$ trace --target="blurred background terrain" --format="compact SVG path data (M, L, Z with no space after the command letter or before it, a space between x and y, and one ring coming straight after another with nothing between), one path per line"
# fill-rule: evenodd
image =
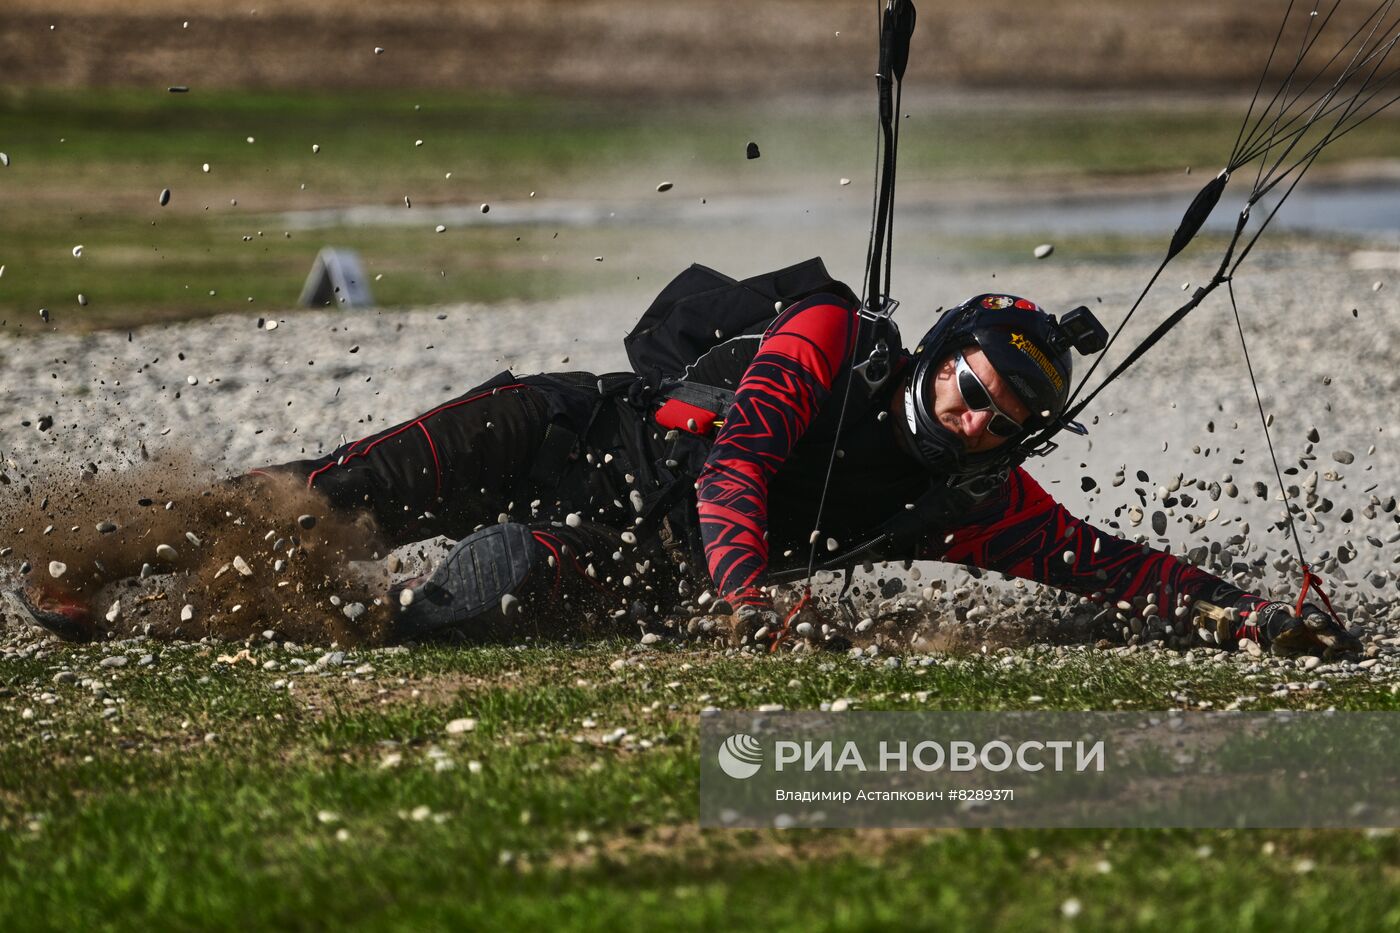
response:
M0 149L9 159L0 170L0 330L114 328L240 310L261 314L293 305L317 249L327 244L359 249L380 305L398 307L462 300L538 299L623 289L627 300L642 300L691 260L754 269L821 252L840 276L858 277L867 222L873 146L874 3L831 0L650 4L597 0L447 3L439 0L210 2L74 0L58 11L38 0L12 0L0 9ZM1022 260L1038 238L1055 236L1060 249L1109 258L1156 250L1188 194L1224 160L1281 18L1283 3L992 1L978 4L922 3L903 105L900 255L951 263ZM1340 148L1345 165L1325 155L1318 174L1391 178L1398 123L1384 118ZM1166 198L1162 203L1126 202L1112 221L1101 216L1106 197ZM1330 27L1340 37L1366 10L1346 5ZM737 226L774 232L740 243ZM761 159L745 159L748 142L760 144Z

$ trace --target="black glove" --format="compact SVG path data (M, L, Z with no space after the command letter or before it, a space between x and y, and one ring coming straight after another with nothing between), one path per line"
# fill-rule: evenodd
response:
M771 604L758 604L742 603L732 612L731 641L736 645L761 645L766 648L782 629L783 619Z
M1255 610L1236 631L1236 638L1250 637L1278 656L1353 654L1362 652L1362 643L1322 609L1310 603L1304 605L1300 616L1294 616L1293 607L1281 602L1269 602Z

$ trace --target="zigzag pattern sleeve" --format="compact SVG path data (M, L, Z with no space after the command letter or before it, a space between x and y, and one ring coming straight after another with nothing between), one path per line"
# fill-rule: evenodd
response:
M761 603L762 596L754 591L768 567L767 512L769 483L830 395L832 387L847 361L858 320L853 310L820 296L796 304L774 320L738 386L734 400L697 483L697 509L709 572L719 592L732 602Z
M979 511L972 522L952 532L951 541L936 540L922 557L965 564L1043 583L1066 591L1110 601L1142 599L1164 607L1176 605L1175 598L1183 594L1208 599L1220 605L1233 605L1241 600L1258 601L1232 585L1173 556L1114 536L1075 518L1020 467L1009 476L1004 498Z

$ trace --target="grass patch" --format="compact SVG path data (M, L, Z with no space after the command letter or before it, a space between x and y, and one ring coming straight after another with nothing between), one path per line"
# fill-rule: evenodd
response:
M118 671L96 665L112 648L70 650L3 662L0 728L0 923L6 928L384 928L616 929L654 925L705 930L737 915L773 927L1060 928L1066 900L1077 899L1085 927L1219 929L1392 928L1400 924L1389 868L1400 854L1397 837L1346 832L1232 831L700 832L696 827L698 710L778 703L795 710L845 696L867 709L1166 708L1258 694L1264 706L1397 708L1388 690L1338 678L1330 691L1268 695L1290 672L1190 662L1173 655L1034 651L1008 664L996 656L893 670L844 658L775 659L727 656L704 648L648 652L615 669L631 645L416 649L412 653L355 652L327 674L296 673L322 651L255 646L256 665L217 663L222 647L139 645ZM446 724L463 716L478 720L474 730L450 736ZM74 671L77 682L54 684L59 670Z

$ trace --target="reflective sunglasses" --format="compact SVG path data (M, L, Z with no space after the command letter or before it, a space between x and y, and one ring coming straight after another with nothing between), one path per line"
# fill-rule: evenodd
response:
M989 392L967 362L961 353L957 353L954 358L957 387L967 408L973 411L992 411L992 416L986 430L992 435L1003 438L1010 438L1022 433L1022 425L1001 411L994 403Z

